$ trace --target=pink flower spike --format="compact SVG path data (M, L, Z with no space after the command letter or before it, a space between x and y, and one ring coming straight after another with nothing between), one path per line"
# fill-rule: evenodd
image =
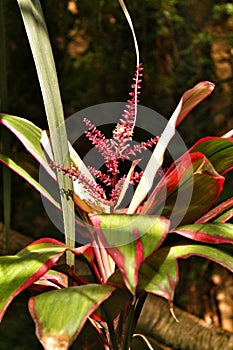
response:
M140 93L139 89L140 91L141 87L140 84L142 80L138 78L141 77L143 68L142 69L142 64L139 64L136 68L136 70L134 74L133 81L134 83L130 87L134 90L129 93L131 99L127 101L126 108L123 113L122 118L118 124L117 125L115 130L113 134L113 138L119 141L124 143L128 140L131 140L136 120L137 109L137 105L139 101L138 96Z

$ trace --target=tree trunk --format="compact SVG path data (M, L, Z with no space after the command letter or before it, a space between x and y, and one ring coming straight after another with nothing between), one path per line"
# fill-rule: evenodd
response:
M167 301L165 299L152 295L150 295L146 301L137 328L137 332L146 336L150 341L153 346L154 340L156 340L171 347L175 350L233 350L233 333L228 332L219 327L213 325L209 325L203 320L196 317L176 307L174 309L175 314L179 322L176 322L174 318L171 315Z

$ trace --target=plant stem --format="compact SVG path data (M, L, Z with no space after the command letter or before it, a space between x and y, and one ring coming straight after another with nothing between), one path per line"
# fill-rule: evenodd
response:
M114 327L112 321L109 320L108 314L104 306L101 306L101 308L105 317L108 327L109 334L112 347L112 350L119 350L118 343L116 337L116 335Z
M135 312L135 308L138 299L137 299L135 295L134 298L130 307L128 315L126 328L125 331L125 336L123 342L122 350L128 350L130 349L130 345L132 338L132 334L134 329L135 321L134 323Z
M134 313L134 316L133 329L135 328L139 318L144 304L147 296L147 294L145 291L137 300Z

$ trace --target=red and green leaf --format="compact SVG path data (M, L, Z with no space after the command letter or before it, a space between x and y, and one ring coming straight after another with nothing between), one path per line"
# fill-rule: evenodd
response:
M13 299L21 292L39 280L42 282L42 277L47 277L47 281L51 280L61 287L66 283L64 277L62 280L60 275L55 277L55 272L53 272L53 278L48 278L49 271L55 264L68 248L66 245L59 241L48 238L43 238L36 241L26 247L17 254L12 256L4 256L0 257L0 318L0 322L7 308ZM84 254L89 251L90 247L88 245L71 250L75 255Z
M221 137L207 137L202 139L201 139L193 145L193 146L189 151L192 153L196 152L200 152L204 154L209 160L217 172L222 175L229 171L233 168L233 138L226 139Z
M134 294L138 283L138 272L142 262L147 258L160 246L167 234L169 227L169 221L162 217L136 215L118 214L100 215L94 217L95 225L99 224L99 236L103 244L121 272L125 283L128 289Z
M228 210L218 217L214 222L220 222L225 223L231 219L233 218L233 208L232 208Z
M181 106L181 108L179 112L179 116L176 122L176 126L178 126L192 109L207 97L211 94L214 89L215 85L213 83L206 81L204 81L199 83L192 88L186 91L183 95L180 102Z
M214 84L207 81L203 81L193 87L184 93L178 105L173 113L160 137L151 157L146 167L139 183L134 194L128 209L128 214L136 213L140 205L146 197L151 188L153 184L154 179L159 169L162 165L166 149L170 141L174 137L176 127L194 107L198 104L212 92L214 88Z
M185 237L196 241L213 244L233 244L233 224L227 223L206 223L202 224L194 224L190 225L182 226L173 231Z
M177 259L182 258L188 258L192 256L199 256L213 261L221 265L226 268L232 272L233 272L233 249L224 250L219 248L206 245L201 245L195 244L197 245L182 245L171 247L171 251Z
M58 271L52 270L50 270L42 276L34 283L32 288L37 290L42 291L47 288L52 289L50 288L54 289L67 288L68 286L68 276Z
M213 204L221 193L224 181L224 177L218 174L207 158L201 153L197 152L197 153L190 154L190 159L187 153L177 161L176 166L174 165L170 168L155 189L142 209L142 214L155 214L165 202L164 208L162 213L165 217L169 217L172 212L172 223L177 221L177 218L183 217L182 223L189 223L194 221L205 213ZM190 200L186 207L184 207L184 202L180 199L177 205L176 201L178 196L186 198L187 197L187 193L190 194ZM175 211L173 209L176 204Z
M36 325L36 334L45 349L67 349L73 342L79 334L87 320L100 304L110 296L115 289L111 286L92 284L89 285L74 287L47 292L36 296L29 300L29 310L33 318Z
M215 207L207 213L194 222L197 224L201 223L205 223L216 218L214 221L225 222L229 220L232 216L233 208L233 197L232 197Z
M31 244L22 250L17 254L13 256L4 256L0 257L0 286L1 284L0 293L0 320L1 320L8 306L15 296L30 286L48 271L58 260L64 253L67 248L63 243L52 239L41 239Z
M169 248L162 248L157 251L142 264L139 273L139 280L138 289L144 290L151 293L161 296L165 298L171 302L173 300L175 288L178 281L178 267L176 259L172 253Z

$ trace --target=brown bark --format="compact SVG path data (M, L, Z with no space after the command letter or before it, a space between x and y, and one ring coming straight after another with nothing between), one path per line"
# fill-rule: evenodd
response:
M208 325L205 321L194 316L176 307L174 309L175 314L179 321L178 324L171 315L167 301L164 299L150 294L145 304L137 328L137 332L144 334L153 344L153 339L172 347L175 350L233 350L233 333L228 332L219 327L212 325Z

